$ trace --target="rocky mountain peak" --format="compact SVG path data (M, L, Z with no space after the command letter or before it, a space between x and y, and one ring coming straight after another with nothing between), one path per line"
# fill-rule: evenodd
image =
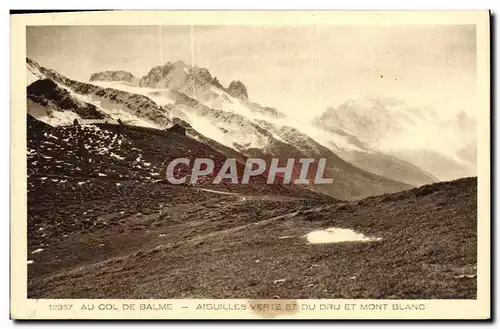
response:
M175 62L167 62L166 64L154 67L149 71L147 75L142 78L139 83L140 87L161 88L167 88L175 90L183 90L183 88L189 88L194 83L196 87L200 87L212 83L213 78L209 71L205 68L201 68L190 65L182 61L177 61Z
M97 72L92 74L89 80L92 81L123 81L131 83L135 81L136 81L137 78L131 73L126 71L120 70L116 71L105 71Z
M225 89L218 79L217 77L214 77L211 82L211 84L220 89L225 90Z
M248 99L248 92L246 87L241 81L237 80L233 80L227 89L227 91L230 95L234 97Z

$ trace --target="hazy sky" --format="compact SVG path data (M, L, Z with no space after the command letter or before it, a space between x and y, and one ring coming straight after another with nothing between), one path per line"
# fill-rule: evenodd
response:
M27 56L71 78L86 81L93 72L104 70L126 70L141 78L154 66L171 61L180 60L206 68L226 86L233 80L241 80L247 85L250 99L264 105L276 107L283 112L305 117L319 114L329 106L335 106L350 98L364 95L397 97L410 103L429 105L440 111L465 110L473 115L476 93L476 35L474 26L402 26L380 27L339 27L314 25L294 27L250 26L107 26L27 27Z

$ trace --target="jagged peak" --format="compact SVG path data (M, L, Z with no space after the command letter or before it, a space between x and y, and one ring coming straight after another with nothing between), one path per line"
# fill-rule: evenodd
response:
M26 57L26 61L29 65L30 64L38 65L38 63L32 59L28 57Z
M222 90L226 90L225 89L218 79L217 77L214 77L211 82L211 84L218 88Z
M227 90L227 91L230 95L234 97L248 99L248 92L246 86L241 81L237 80L232 80Z
M102 71L91 74L89 81L121 81L132 82L137 79L136 78L133 74L127 71L121 70L109 70L105 71Z
M148 76L154 74L160 73L160 72L165 75L175 69L182 69L187 73L189 72L192 67L192 66L181 60L173 62L169 61L164 64L155 66L150 69L147 75Z
M41 65L34 60L28 57L26 57L26 62L28 69L32 70L34 69L38 71L42 70L41 69Z
M157 87L162 80L165 87L174 89L181 88L185 85L193 81L198 85L205 85L213 83L213 78L208 69L198 67L194 65L190 65L181 60L174 62L168 62L162 65L156 66L151 69L146 76L142 77L139 86Z

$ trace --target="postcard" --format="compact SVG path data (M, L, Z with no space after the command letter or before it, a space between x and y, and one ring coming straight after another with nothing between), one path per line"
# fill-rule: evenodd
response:
M11 15L11 319L490 319L490 13L486 11L102 11Z

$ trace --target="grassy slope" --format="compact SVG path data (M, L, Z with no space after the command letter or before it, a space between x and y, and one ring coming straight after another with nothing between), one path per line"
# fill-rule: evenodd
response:
M436 184L394 194L373 197L355 202L344 202L283 197L224 195L196 190L190 187L174 187L148 183L130 186L129 194L114 198L88 200L80 204L58 205L59 220L70 223L80 223L83 211L93 210L97 222L104 221L110 225L101 224L83 230L68 224L67 235L53 234L49 226L43 230L48 244L41 253L31 254L41 241L33 238L28 257L36 262L29 266L28 296L32 298L268 298L275 296L286 298L476 298L476 230L477 220L476 179L468 178L456 181ZM314 230L328 227L350 228L367 235L383 238L376 242L309 245L302 235ZM30 232L38 232L44 220L30 225Z

